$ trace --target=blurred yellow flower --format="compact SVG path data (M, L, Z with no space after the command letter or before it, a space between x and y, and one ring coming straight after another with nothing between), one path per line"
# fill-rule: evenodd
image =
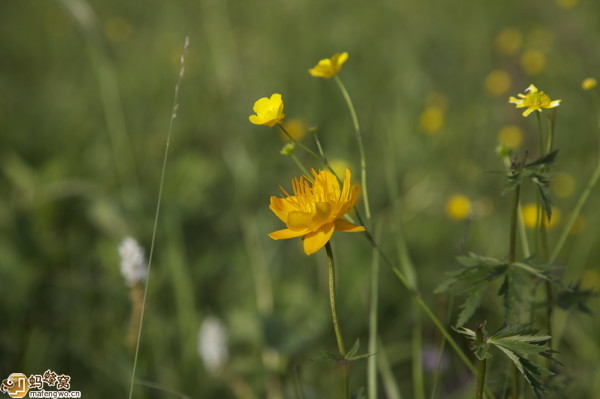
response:
M281 122L284 117L283 111L284 105L280 94L276 93L269 98L264 97L256 101L253 107L253 110L257 115L250 115L249 118L250 122L257 125L265 125L271 127Z
M541 112L542 108L550 109L551 108L558 107L561 101L562 100L551 100L549 96L542 91L540 91L532 84L525 90L528 94L518 94L519 100L513 96L509 97L509 102L515 104L517 108L522 108L527 107L522 116L527 117L532 112L536 110Z
M532 229L536 228L537 224L538 212L537 205L533 203L529 203L522 207L522 212L524 224L526 228ZM549 224L546 218L544 218L545 223L548 229L555 227L560 221L562 213L558 208L552 206L552 216Z
M420 127L423 132L427 134L431 135L435 134L439 132L443 126L445 118L445 113L444 109L438 106L432 105L426 107L420 115L419 120Z
M341 53L336 53L330 58L325 59L321 59L316 66L308 71L312 76L317 77L325 78L327 79L333 77L341 68L349 56L347 52Z
M560 172L555 175L550 184L553 191L558 197L567 197L573 194L576 184L575 180L573 176L565 172Z
M523 38L520 30L514 27L507 27L500 32L496 37L495 42L496 47L499 52L506 55L510 55L515 53L521 46L523 41Z
M351 186L351 172L346 168L343 186L341 190L338 180L331 172L322 170L318 172L311 170L312 178L303 176L292 180L293 195L289 195L284 189L280 187L285 197L278 197L272 196L270 200L270 208L276 216L286 224L288 228L270 233L270 237L276 240L303 237L304 252L308 255L316 252L328 242L334 231L355 232L365 231L364 227L358 226L341 219L346 213L354 207L358 196L359 186Z
M485 87L489 95L493 97L498 97L506 93L510 87L511 83L511 79L509 75L506 71L502 70L494 70L488 74L485 80Z
M583 90L590 90L594 89L597 85L597 80L594 78L587 78L582 82L581 86Z
M472 212L472 206L471 202L468 197L461 194L455 194L448 199L446 203L446 213L451 219L456 220L463 220L468 219Z
M305 136L307 132L307 128L306 124L304 120L300 118L292 118L283 123L284 129L295 139L300 142ZM280 132L282 139L286 141L292 141L289 137L282 132Z
M536 75L543 71L546 65L546 58L543 52L536 50L528 50L520 57L520 63L523 70L529 75Z
M522 142L523 135L522 131L518 126L514 125L509 125L502 127L498 133L498 142L507 146L513 149L518 148Z
M565 9L571 9L575 7L578 4L579 0L556 0L556 3L561 7Z
M592 289L597 292L600 292L600 273L594 270L589 269L584 272L581 279L581 284L580 289L585 290Z
M339 159L333 159L330 161L330 165L333 170L338 177L344 176L346 168L347 169L349 169L349 164L345 160Z

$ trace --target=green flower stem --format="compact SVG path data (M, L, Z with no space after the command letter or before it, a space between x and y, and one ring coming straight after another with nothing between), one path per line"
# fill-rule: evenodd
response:
M558 242L551 255L549 260L551 264L556 260L560 252L566 241L568 235L587 200L592 190L600 177L600 160L590 179L586 187L579 198L575 207L558 240Z
M337 316L335 297L335 264L330 242L328 241L325 245L329 266L329 293L332 317L338 348L342 364L341 365L343 377L344 395L345 398L349 398L349 386L348 365L345 360L346 352Z
M515 193L513 207L511 218L510 233L509 247L508 264L514 263L516 258L516 237L518 213L520 200L520 185L518 185L515 190Z
M359 124L356 112L353 103L345 86L341 80L337 75L334 75L334 79L338 86L346 102L350 112L353 123L359 150L361 169L361 184L362 188L365 212L368 223L371 221L371 215L368 197L367 187L366 166L366 160L363 142Z
M320 160L323 164L328 165L328 163L326 159L322 156L316 153L312 150L300 142L294 137L284 128L282 124L277 124L277 125L290 140L296 145L300 147L316 158Z
M537 204L539 216L538 221L538 227L540 232L541 246L541 254L543 262L548 262L549 258L549 250L546 223L546 218L545 211L541 203L541 198L538 192L537 197ZM545 281L546 299L546 314L547 332L549 336L553 335L552 330L553 308L553 295L552 286L549 281ZM544 156L547 152L544 151L544 147L549 152L552 147L554 125L553 121L551 121L546 144L544 140L543 130L540 113L538 111L537 116L538 127L540 134L540 145L542 152L540 153L540 157ZM551 339L548 344L551 346Z
M339 181L339 177L332 168L327 158L323 155L318 154L314 152L314 151L307 147L296 139L284 128L282 124L278 124L278 125L287 137L296 145L300 147L314 157L320 161ZM307 178L311 176L307 174Z
M485 386L486 362L486 358L480 360L479 366L479 370L477 380L476 399L483 399L484 388ZM482 331L483 324L479 324L476 329L476 338L478 342L483 342L483 338Z
M308 177L312 176L311 175L297 157L292 153L289 154L289 155L292 159L294 162L302 172L302 173Z
M518 223L519 235L523 253L524 258L529 258L531 254L525 226L524 221L521 203L519 201L517 213L518 213ZM511 162L508 156L504 156L503 159L504 164L507 169L510 169Z
M378 327L378 298L379 276L379 252L373 249L372 254L372 263L371 270L369 316L369 326L368 349L368 353L373 354L378 353L377 347ZM368 399L377 399L377 361L376 356L369 356L367 366L367 377Z

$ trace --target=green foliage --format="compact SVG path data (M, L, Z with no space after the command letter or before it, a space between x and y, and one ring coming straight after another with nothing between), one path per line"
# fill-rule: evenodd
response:
M435 289L436 293L446 292L453 288L457 288L459 294L466 298L460 306L461 310L456 323L457 326L463 326L473 315L480 305L484 293L494 281L503 278L498 294L503 297L506 322L514 323L519 320L519 312L522 308L522 304L526 302L525 297L530 291L527 287L531 285L535 279L547 280L555 284L560 284L553 275L553 268L544 269L538 265L530 264L531 260L509 264L499 259L473 254L467 256L461 256L456 259L464 266L456 271L449 273L449 278Z
M538 365L529 359L530 356L537 355L543 358L547 358L552 359L555 352L550 348L544 344L552 338L546 335L537 335L538 330L533 328L530 322L511 326L505 325L490 335L482 327L482 340L477 340L475 331L460 326L456 331L466 336L470 339L472 348L478 359L487 359L491 357L490 350L495 347L508 357L524 377L535 395L539 399L543 398L546 390L545 384L541 380L542 377L554 375L553 373L545 368Z
M540 196L548 221L551 221L552 211L552 201L549 186L549 170L554 164L559 150L555 150L525 165L520 165L517 161L513 161L511 173L508 177L509 181L503 190L503 194L510 192L520 185L526 180L530 180L535 186Z

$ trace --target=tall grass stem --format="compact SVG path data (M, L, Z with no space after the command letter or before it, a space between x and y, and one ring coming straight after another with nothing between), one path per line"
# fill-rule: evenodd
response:
M158 221L159 217L166 168L174 121L177 115L179 90L184 74L185 57L189 47L189 37L186 36L184 43L182 55L180 61L180 70L175 88L174 99L171 114L161 173L157 202L153 227L148 263L148 267L147 276L145 284L144 294L137 339L131 378L129 394L128 398L131 399L133 395L134 385L139 355L139 351L145 311L145 306L147 298L147 293L150 279L150 275L155 246Z

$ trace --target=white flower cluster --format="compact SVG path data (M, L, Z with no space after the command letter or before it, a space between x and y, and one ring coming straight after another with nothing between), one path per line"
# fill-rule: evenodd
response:
M198 339L198 352L203 361L205 367L210 374L215 374L225 365L228 360L227 337L227 332L221 321L217 317L209 316L203 322L199 330Z
M127 285L132 286L137 283L143 281L147 276L147 266L145 256L142 248L133 237L126 237L121 243L119 247L119 252L121 259L120 268Z

